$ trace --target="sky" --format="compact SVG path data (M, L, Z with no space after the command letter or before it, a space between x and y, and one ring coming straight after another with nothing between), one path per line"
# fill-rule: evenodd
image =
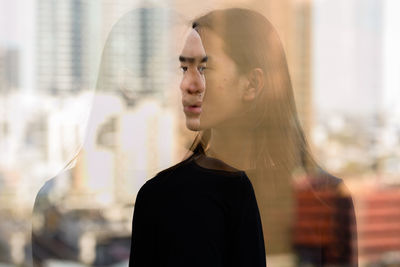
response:
M9 45L18 44L20 45L27 40L27 35L29 35L33 25L33 0L0 0L0 41Z
M23 91L28 91L32 89L33 80L34 40L34 0L0 0L0 47L15 47L20 50L21 86Z
M400 0L320 0L314 1L313 12L313 72L314 106L318 111L343 113L359 115L369 115L376 112L385 111L391 113L395 112L399 113L399 107L398 103L400 88L400 55L398 47L400 47L400 35L399 26Z
M376 110L379 98L377 89L380 81L380 53L381 49L380 44L381 37L377 25L380 21L380 11L370 12L372 8L379 8L375 1L365 0L363 4L357 0L337 0L333 1L315 1L313 13L313 67L314 105L319 110L333 112L333 111L349 113L368 113Z

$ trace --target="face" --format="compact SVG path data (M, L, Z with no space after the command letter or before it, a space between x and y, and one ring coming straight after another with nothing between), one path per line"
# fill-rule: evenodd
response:
M234 61L224 52L223 48L224 44L222 39L210 30L206 30L202 33L203 39L199 36L198 32L192 29L187 38L181 53L180 59L183 75L180 87L182 95L182 102L184 111L186 118L186 125L189 130L198 131L213 128L233 126L238 120L245 107L242 98L243 90L246 85L246 79L244 75L239 75Z

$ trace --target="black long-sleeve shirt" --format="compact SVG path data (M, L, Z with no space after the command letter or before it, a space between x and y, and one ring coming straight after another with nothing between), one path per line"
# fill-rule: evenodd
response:
M191 156L190 158L158 174L143 185L139 191L136 199L133 218L131 252L129 266L136 267L171 266L175 267L184 266L200 266L215 267L219 266L258 267L266 267L265 249L260 216L253 188L251 183L245 172L208 169L200 166Z

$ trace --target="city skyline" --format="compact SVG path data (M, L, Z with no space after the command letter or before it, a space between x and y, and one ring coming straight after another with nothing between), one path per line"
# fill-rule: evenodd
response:
M94 226L103 220L107 222L107 237L113 237L112 228L117 225L118 234L128 236L134 197L141 186L158 172L180 161L194 136L187 136L179 95L178 47L183 40L183 29L194 15L225 6L223 1L204 0L199 8L184 0L170 0L171 9L160 2L145 7L159 6L154 9L143 9L139 15L128 17L127 13L138 5L137 1L111 0L98 1L82 0L60 1L54 0L0 0L0 131L0 193L0 212L10 212L23 227L7 229L10 237L3 240L17 240L13 250L18 252L13 262L22 262L23 244L29 242L30 214L36 193L43 186L38 196L46 203L55 203L59 217L65 219L70 231L77 231L76 239L64 239L77 247L86 242L92 256L79 260L92 263L96 240L83 220L76 220L74 212L89 212L88 219ZM382 187L391 184L398 185L400 150L400 105L396 104L400 96L400 40L396 31L400 21L400 2L395 0L310 1L306 0L256 1L259 11L273 22L282 40L288 60L299 114L311 144L316 146L317 153L313 153L326 171L349 182L351 190L360 190L374 183ZM34 221L38 229L43 229L46 218L39 212ZM107 210L96 218L90 211L113 207L114 214ZM237 0L229 4L245 5L247 1Z
M368 16L372 12L355 9L357 2L340 1L334 3L327 1L314 1L312 5L312 45L313 49L312 62L313 73L312 78L313 96L313 105L317 112L333 112L340 111L360 114L378 109L387 111L391 110L399 115L400 109L393 102L399 91L395 89L400 85L393 69L399 68L396 63L399 56L395 48L397 40L394 31L399 19L396 15L396 11L400 8L398 2L392 0L378 1L364 2L365 7L374 10L374 16ZM20 55L21 88L28 92L35 88L34 68L35 64L35 35L36 29L34 21L35 0L26 1L20 0L11 2L2 0L0 4L0 45L7 47L12 47L19 50ZM375 66L385 70L381 78L379 73L368 69L366 64L361 63L369 51L375 51L379 66ZM104 30L109 30L111 26L122 13L125 8L134 6L133 2L128 2L110 16L111 20L105 23ZM366 28L369 24L374 29L385 29L381 33L367 32L363 35L351 34L357 32L359 28L354 23L360 24L365 23ZM360 77L366 77L372 81L360 81L360 86L356 86L354 78L347 76L354 74L359 64L365 74ZM358 53L356 43L364 45L369 40L374 40L375 45L369 43L369 48ZM330 32L340 44L334 47L327 37ZM363 96L360 105L352 105L352 98ZM367 17L362 21L356 21L353 19L363 15ZM360 54L359 57L349 57L348 53ZM348 62L344 68L340 68L340 62ZM380 101L376 96L382 88ZM105 41L105 31L99 39ZM97 64L98 59L92 59L92 64ZM370 71L378 76L371 78ZM342 14L340 18L334 15ZM92 77L91 83L92 87L94 82ZM336 19L342 23L335 23ZM96 50L100 53L101 49Z

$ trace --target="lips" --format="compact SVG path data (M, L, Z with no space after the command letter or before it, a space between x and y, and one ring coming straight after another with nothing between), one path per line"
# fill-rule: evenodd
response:
M184 100L182 103L183 103L184 108L184 112L187 113L196 114L200 114L202 110L201 106L202 104L203 103L199 101L197 102L189 102Z

